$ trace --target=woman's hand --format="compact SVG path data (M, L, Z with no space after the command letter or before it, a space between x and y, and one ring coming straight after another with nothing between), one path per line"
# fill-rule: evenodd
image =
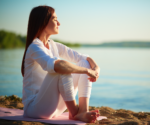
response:
M91 68L92 72L91 70L87 75L91 77L87 78L92 82L96 82L99 76L100 69L98 65L96 63L91 57L87 57L87 61L88 61L92 69ZM92 74L93 72L93 76ZM94 74L95 74L95 75L94 76Z
M96 82L99 76L100 69L98 68L100 67L95 67L97 68L89 69L88 68L88 73L86 74L90 77L88 79L92 82Z

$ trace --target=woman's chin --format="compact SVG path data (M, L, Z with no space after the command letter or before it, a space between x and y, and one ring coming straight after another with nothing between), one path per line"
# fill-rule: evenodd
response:
M54 31L52 35L55 35L59 33L59 31L55 31L55 33Z
M59 33L58 31L57 33L53 34L55 35Z

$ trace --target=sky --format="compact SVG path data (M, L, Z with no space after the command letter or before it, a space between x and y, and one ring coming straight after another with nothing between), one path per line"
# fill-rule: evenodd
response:
M75 42L82 43L98 43L109 42L132 41L150 41L150 0L0 0L0 30L5 30L14 32L22 35L26 35L29 15L33 7L41 5L46 5L51 6L54 8L58 18L58 20L61 24L59 28L59 34L51 36L52 39L58 39L63 41L75 43Z

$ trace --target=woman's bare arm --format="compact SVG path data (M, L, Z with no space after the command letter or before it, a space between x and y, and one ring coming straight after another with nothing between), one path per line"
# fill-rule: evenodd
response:
M54 66L55 73L56 72L62 74L68 74L75 73L82 74L86 74L91 77L94 78L98 77L97 76L95 71L93 70L78 66L64 60L56 60Z
M54 65L54 69L57 73L64 74L77 73L82 74L86 74L88 72L87 69L88 68L80 67L64 60L56 60Z

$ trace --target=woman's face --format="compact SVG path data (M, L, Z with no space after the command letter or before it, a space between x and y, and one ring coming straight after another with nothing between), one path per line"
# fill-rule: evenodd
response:
M54 12L47 25L44 30L48 35L58 34L59 33L59 29L60 23L58 22L56 13Z

